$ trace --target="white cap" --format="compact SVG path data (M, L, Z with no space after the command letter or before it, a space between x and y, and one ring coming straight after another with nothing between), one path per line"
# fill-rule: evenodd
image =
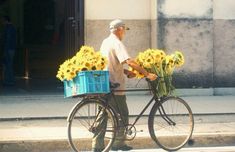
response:
M129 30L129 28L125 26L124 22L123 21L119 19L114 19L116 20L111 21L109 25L110 31L114 31L119 27L125 27L126 30Z

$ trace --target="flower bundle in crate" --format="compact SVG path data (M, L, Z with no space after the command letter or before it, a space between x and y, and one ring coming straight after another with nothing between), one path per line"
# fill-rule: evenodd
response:
M184 63L184 57L181 51L176 51L172 54L168 55L162 50L154 49L148 49L144 51L139 53L135 60L138 64L149 72L157 74L159 78L151 83L151 84L156 90L156 92L159 97L166 96L172 93L173 90L175 89L172 83L172 77L174 69L177 68L181 67ZM137 78L142 78L145 76L144 75L131 68L129 69L135 73Z
M104 56L103 57L99 51L95 51L93 47L87 46L82 46L75 56L67 60L62 64L60 66L56 76L59 79L64 82L64 95L65 97L69 97L79 95L88 94L105 93L109 92L109 75L108 71L104 71L105 68L107 64L107 60Z

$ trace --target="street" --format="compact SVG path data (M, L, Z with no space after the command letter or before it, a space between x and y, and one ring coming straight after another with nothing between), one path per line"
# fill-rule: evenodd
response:
M16 100L10 102L2 97L1 104L1 111L2 121L0 121L0 139L2 143L0 146L0 152L24 152L37 150L37 152L73 152L68 142L67 131L67 125L66 116L69 110L74 103L55 100L59 98L53 97L41 97L37 102L29 100L22 100L18 103L16 99L23 99L21 98L11 97L11 98ZM188 98L187 98L190 103L195 113L194 117L195 126L192 138L195 140L193 147L186 147L178 151L181 152L235 152L234 136L235 132L234 128L235 120L234 113L227 113L229 110L234 111L234 97L226 97L220 98L223 103L223 109L220 103L215 101L220 97L204 98L200 100L193 102L194 97ZM156 145L150 137L147 125L148 121L148 117L144 117L135 125L138 132L135 140L129 142L127 143L135 148L131 151L142 152L166 152L163 150L156 147ZM136 103L140 107L143 96L137 96L130 101L130 109L133 111L132 114L136 114L133 108ZM134 121L135 117L132 115L130 118L130 122ZM38 96L34 96L33 99L39 99ZM222 110L215 113L212 112L216 110ZM44 118L37 118L40 116L44 116ZM48 98L54 100L47 101ZM224 146L233 146L231 147L222 147ZM227 103L226 109L225 107L225 103ZM19 116L23 116L22 120ZM204 111L206 112L200 112L199 110ZM5 97L5 98L9 99L10 97ZM209 108L213 106L213 109ZM31 117L27 116L31 115Z
M225 147L199 147L187 148L183 148L176 152L235 152L235 146L227 146ZM136 149L134 150L129 151L131 152L166 152L165 150L159 149ZM61 152L72 152L70 151L58 151ZM112 152L111 150L110 152Z
M177 152L234 152L235 150L235 146L229 146L227 147L201 147L187 148L183 148ZM132 152L167 152L161 149L145 149L143 150L132 150Z

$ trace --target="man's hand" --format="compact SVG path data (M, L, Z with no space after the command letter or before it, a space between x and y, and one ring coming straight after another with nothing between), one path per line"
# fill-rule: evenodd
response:
M143 75L151 81L155 80L157 77L157 75L152 73L148 73L145 69L140 66L132 59L129 59L124 62L127 63L128 65L129 66L136 70L137 71L143 74L145 74ZM125 69L124 72L125 74Z
M156 80L157 76L158 75L151 73L147 73L149 74L145 77L147 78L151 81L152 81Z
M130 71L129 71L127 76L128 78L132 78L136 77L136 74Z
M128 78L132 78L136 76L136 74L131 71L125 69L124 72Z

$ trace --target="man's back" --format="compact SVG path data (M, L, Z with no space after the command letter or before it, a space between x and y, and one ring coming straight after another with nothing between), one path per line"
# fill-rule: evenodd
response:
M126 60L130 58L130 57L125 47L121 41L113 34L111 32L110 36L103 41L100 49L102 54L108 59L108 69L110 73L110 81L114 83L119 83L120 85L120 87L116 89L124 90L125 88L125 80L123 72L123 67L122 63ZM124 93L119 93L122 94Z

